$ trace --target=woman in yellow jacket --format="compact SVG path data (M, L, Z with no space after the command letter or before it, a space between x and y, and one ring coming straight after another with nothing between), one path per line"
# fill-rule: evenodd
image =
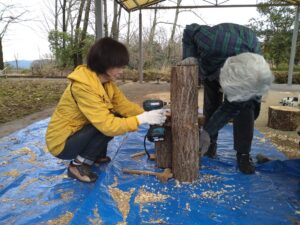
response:
M70 83L64 92L51 118L46 135L46 141L49 151L58 158L71 161L68 167L68 176L79 180L83 182L94 182L97 178L97 174L91 171L91 164L111 161L106 155L108 142L115 136L123 134L130 131L136 131L139 125L144 123L153 124L161 124L166 120L163 110L155 110L146 112L139 106L126 98L113 81L123 73L123 67L129 63L129 55L126 47L122 44L110 38L104 38L97 41L91 48L87 57L87 65L78 66L68 77Z

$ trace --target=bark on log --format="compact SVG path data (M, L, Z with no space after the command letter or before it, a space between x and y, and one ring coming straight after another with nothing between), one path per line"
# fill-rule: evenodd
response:
M164 126L166 130L165 140L163 141L155 142L156 162L157 167L160 168L172 168L172 142L171 123L171 114L167 115L167 119L164 125ZM203 114L198 114L198 125L200 130L203 125L204 123L204 118Z
M172 129L172 169L174 176L174 178L181 182L193 182L199 177L199 139L198 116L198 91L197 87L198 83L198 70L197 66L178 66L172 68L171 77L171 109L172 115L171 119Z
M172 168L172 140L171 127L169 126L165 126L165 140L163 141L155 142L156 158L156 163L158 168Z
M295 107L281 106L269 106L268 117L268 127L284 131L295 131L300 124L300 109Z

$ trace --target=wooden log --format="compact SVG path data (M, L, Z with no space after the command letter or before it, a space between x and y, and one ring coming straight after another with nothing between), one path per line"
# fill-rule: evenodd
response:
M164 125L164 127L166 130L165 140L163 141L155 142L156 162L157 167L160 168L172 168L172 142L171 123L171 114L169 114L168 116L167 114L167 119ZM204 123L204 118L203 114L198 114L198 125L200 130L203 125Z
M156 164L158 168L172 168L172 140L171 127L169 126L165 126L165 140L163 141L155 142L156 158Z
M300 124L300 109L295 107L283 106L269 106L268 115L268 127L284 131L295 131Z
M172 68L171 75L171 109L172 115L171 119L172 129L172 169L174 176L174 178L181 182L193 182L199 177L199 139L198 116L198 91L197 87L198 83L198 70L197 66L177 66Z

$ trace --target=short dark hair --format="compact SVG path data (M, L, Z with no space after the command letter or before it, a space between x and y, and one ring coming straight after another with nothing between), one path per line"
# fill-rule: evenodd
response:
M93 44L88 53L87 58L87 64L88 68L97 73L97 74L106 73L107 69L115 67L122 67L128 64L129 60L129 54L127 49L126 46L119 42L111 38L107 37L100 39Z

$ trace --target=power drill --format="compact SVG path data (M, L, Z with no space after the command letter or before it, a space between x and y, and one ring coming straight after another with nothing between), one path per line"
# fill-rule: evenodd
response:
M165 129L163 126L157 125L150 125L150 127L147 133L144 138L144 149L148 157L148 159L151 159L149 152L147 151L146 144L146 137L150 142L154 142L163 141L165 137ZM145 111L149 111L153 110L162 109L167 103L157 99L153 99L149 100L145 100L143 103L143 107Z
M163 141L165 136L165 129L163 126L157 125L150 125L150 127L146 135L147 139L151 142ZM143 107L145 111L149 111L153 110L162 109L167 103L161 100L157 99L152 99L150 100L145 100L143 103Z

